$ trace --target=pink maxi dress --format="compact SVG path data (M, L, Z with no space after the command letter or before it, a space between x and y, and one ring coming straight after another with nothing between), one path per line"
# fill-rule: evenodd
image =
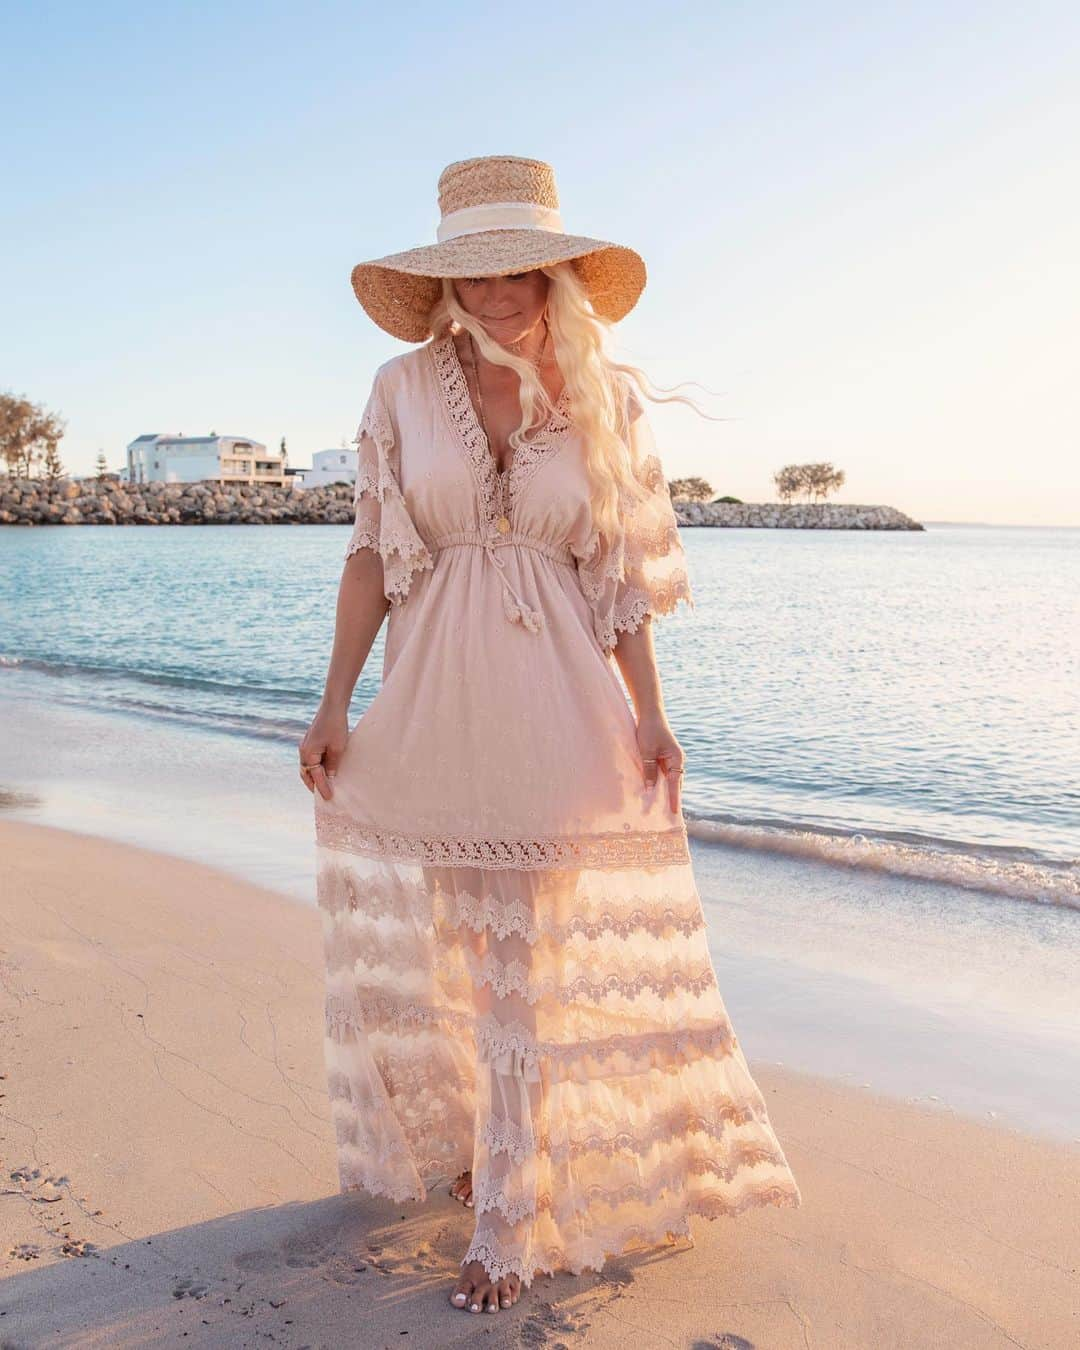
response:
M602 1268L604 1256L690 1234L689 1217L731 1215L757 1205L798 1206L802 1200L718 991L682 813L671 811L663 773L652 790L644 786L635 720L611 653L619 632L693 601L671 501L646 416L629 391L631 455L649 502L625 513L619 537L608 540L593 529L583 448L564 391L547 425L501 475L476 417L453 339L447 333L380 366L357 435L356 524L345 556L366 548L380 553L390 606L381 687L349 735L329 801L314 793L317 881L326 957L325 1052L341 1189L422 1201L429 1188L471 1167L476 1227L464 1261L481 1260L491 1277Z

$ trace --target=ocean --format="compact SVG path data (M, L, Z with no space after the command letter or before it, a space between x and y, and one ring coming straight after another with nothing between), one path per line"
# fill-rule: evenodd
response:
M654 630L670 719L688 757L683 808L695 838L936 879L1032 900L1080 907L1080 530L950 526L915 533L684 528L696 609L660 619ZM34 673L48 702L295 747L318 703L333 632L334 603L346 530L335 527L0 527L0 692ZM380 634L354 696L353 717L361 714L379 686L383 638Z
M941 525L910 533L687 528L682 531L697 608L659 619L654 630L669 719L687 754L684 807L721 990L750 1055L1073 1139L1080 1111L1080 677L1080 530ZM321 696L347 528L302 526L0 528L0 805L8 814L202 860L314 904L312 798L297 775L297 747ZM383 662L380 634L353 698L353 721L376 693Z

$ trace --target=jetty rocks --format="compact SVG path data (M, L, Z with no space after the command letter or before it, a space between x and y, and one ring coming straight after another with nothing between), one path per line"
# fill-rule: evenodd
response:
M50 485L44 481L0 478L0 524L61 525L137 524L142 525L263 524L352 524L354 519L353 488L346 482L299 491L290 485L202 482L128 484L115 479L59 480Z
M352 486L345 483L302 489L272 484L221 484L216 482L127 484L114 479L58 480L18 479L0 476L0 525L75 525L352 524L354 517ZM698 502L676 498L673 505L680 526L873 530L920 530L925 527L894 508L879 505Z
M674 502L675 512L680 525L737 528L779 528L857 530L924 530L924 526L895 508L887 506L832 503L800 503L790 504L768 503L699 502L676 498Z

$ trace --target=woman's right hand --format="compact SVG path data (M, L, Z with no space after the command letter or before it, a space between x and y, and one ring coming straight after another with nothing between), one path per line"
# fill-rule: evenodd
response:
M317 788L325 800L332 797L332 778L336 773L339 760L348 740L348 710L345 706L321 705L299 746L300 772L301 779L312 793Z

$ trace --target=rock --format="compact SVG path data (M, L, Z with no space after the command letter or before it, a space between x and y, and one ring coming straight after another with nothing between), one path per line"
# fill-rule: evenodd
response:
M736 528L764 528L922 530L922 525L894 508L881 505L854 505L835 503L800 503L786 504L691 502L676 499L673 504L679 525Z
M81 482L63 479L51 485L43 479L0 479L0 520L9 524L50 523L94 524L117 520L147 524L293 523L347 525L354 519L352 486L344 482L305 491L292 486L207 482L132 484L92 479ZM891 506L830 503L712 503L677 499L673 505L680 525L700 527L781 529L922 530L923 526Z

